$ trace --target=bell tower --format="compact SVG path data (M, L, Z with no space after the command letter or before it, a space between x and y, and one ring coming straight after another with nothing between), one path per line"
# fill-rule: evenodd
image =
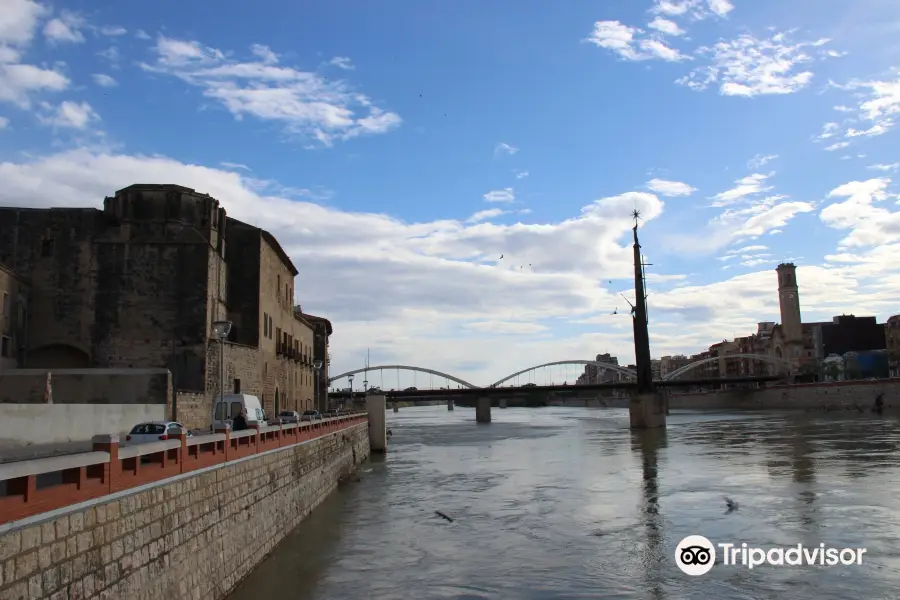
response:
M781 263L776 269L778 277L778 285L782 331L785 341L789 343L802 343L802 323L798 287L796 276L796 266L792 263Z

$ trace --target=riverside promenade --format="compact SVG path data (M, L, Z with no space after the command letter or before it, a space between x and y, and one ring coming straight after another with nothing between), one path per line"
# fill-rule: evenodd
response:
M244 577L370 453L368 415L353 413L312 423L271 426L234 432L227 429L212 434L186 437L184 432L161 441L120 447L118 436L96 436L90 452L0 464L0 600L176 599L215 600L222 598Z

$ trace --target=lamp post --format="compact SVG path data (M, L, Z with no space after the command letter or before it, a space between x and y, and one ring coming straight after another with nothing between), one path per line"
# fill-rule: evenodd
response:
M352 406L353 400L353 382L354 376L349 374L348 379L349 379L350 393L349 399Z
M313 361L313 365L315 369L315 383L316 387L314 395L317 410L323 410L328 408L320 405L320 371L323 365L323 361L318 359Z
M364 394L366 394L367 396L368 390L368 383L367 379L363 381L363 388Z
M213 336L220 342L220 382L219 380L220 390L219 399L223 404L223 421L225 417L224 400L225 363L224 356L224 343L230 333L232 326L232 321L213 321L212 328ZM215 412L213 418L215 419Z

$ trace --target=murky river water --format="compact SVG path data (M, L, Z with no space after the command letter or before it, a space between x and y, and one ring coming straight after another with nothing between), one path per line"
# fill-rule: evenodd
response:
M680 599L900 599L900 454L900 423L892 417L763 413L672 413L666 434L631 434L626 411L576 408L493 409L493 424L476 425L472 408L416 407L388 414L392 436L388 458L364 465L361 481L346 485L324 503L233 593L231 600L268 598L314 600L486 599L533 600L589 598ZM795 545L866 548L862 566L716 566L706 575L691 578L678 570L673 556L679 540L696 533L714 541L765 547ZM739 502L738 510L726 513L725 495ZM456 519L451 523L434 514L437 509Z

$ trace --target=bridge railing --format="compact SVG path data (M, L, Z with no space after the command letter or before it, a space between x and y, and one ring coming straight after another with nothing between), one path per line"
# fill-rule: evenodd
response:
M120 447L118 434L94 436L92 451L59 456L11 462L0 464L0 525L193 471L226 463L274 449L284 448L338 432L368 421L367 413L351 413L314 422L270 426L238 431L226 429L209 434L188 437L183 430L165 440Z

